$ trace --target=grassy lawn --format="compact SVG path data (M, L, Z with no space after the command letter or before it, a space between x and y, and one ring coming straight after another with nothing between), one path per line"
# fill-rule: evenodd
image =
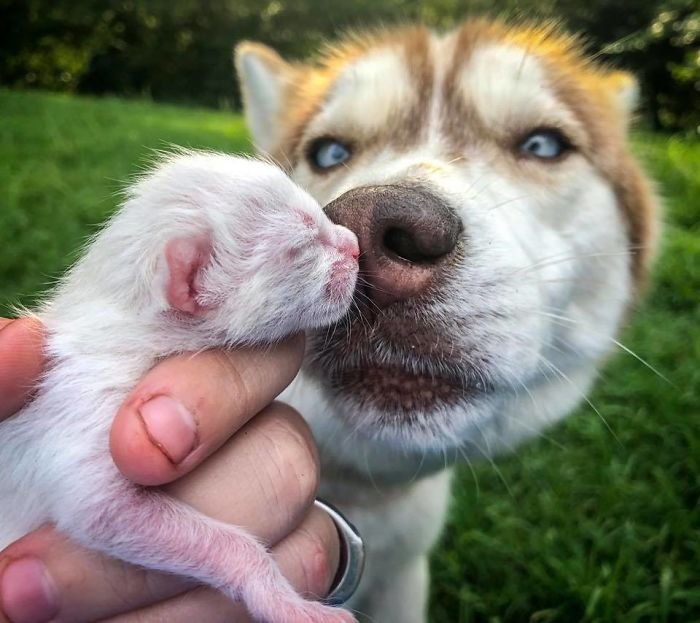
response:
M700 144L673 137L637 136L636 149L655 175L666 200L666 226L662 257L649 295L621 340L673 382L669 385L628 353L620 352L610 360L591 399L615 432L614 437L590 407L585 407L545 437L507 458L459 471L449 528L434 559L432 617L434 623L501 622L700 622L700 276ZM10 303L27 303L70 263L82 241L117 203L115 192L158 149L172 143L241 152L249 146L241 118L229 114L107 99L93 100L51 95L23 94L0 90L0 299L0 314L8 315Z

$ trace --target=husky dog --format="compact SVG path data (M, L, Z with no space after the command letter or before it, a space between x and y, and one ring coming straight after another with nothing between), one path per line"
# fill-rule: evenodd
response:
M511 25L479 19L468 21L445 35L419 26L373 32L329 46L315 64L289 63L263 44L243 42L234 51L247 119L258 152L271 156L322 205L333 220L351 229L360 240L360 281L353 310L332 328L310 335L304 371L283 397L309 419L322 453L322 495L344 510L360 529L368 550L364 579L350 606L369 620L384 623L425 622L428 587L427 556L444 523L450 479L446 458L492 456L539 432L565 416L582 400L646 276L657 237L656 201L648 182L627 148L627 132L637 93L633 77L597 64L585 56L578 40L549 25Z

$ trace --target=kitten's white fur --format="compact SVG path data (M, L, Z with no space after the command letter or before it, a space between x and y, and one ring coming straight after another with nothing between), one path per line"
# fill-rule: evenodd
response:
M184 153L170 157L129 189L126 201L38 313L46 329L49 364L34 401L0 427L0 549L48 520L83 545L143 566L189 576L221 589L233 599L242 599L257 619L277 623L297 623L353 620L348 613L303 599L294 592L262 545L240 529L210 519L159 492L135 486L119 473L109 454L108 435L115 414L137 382L158 359L173 353L244 344L268 344L292 333L327 324L343 316L351 300L357 271L355 237L347 230L331 223L314 200L275 167L254 160L207 153ZM172 262L168 253L174 243L179 254ZM173 299L192 311L173 309ZM185 272L178 268L180 261L190 261ZM186 299L193 288L195 301ZM199 256L187 255L195 247Z

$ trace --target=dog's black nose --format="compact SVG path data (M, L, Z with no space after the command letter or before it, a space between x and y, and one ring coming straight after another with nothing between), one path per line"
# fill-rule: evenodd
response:
M393 185L356 188L347 192L326 206L325 211L333 221L351 229L358 237L361 254L360 260L361 270L369 286L368 293L374 303L381 307L417 296L423 292L439 273L448 259L454 255L462 228L461 222L452 209L442 200L425 188Z

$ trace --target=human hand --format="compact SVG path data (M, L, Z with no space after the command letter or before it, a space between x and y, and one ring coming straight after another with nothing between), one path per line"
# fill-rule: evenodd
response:
M297 337L266 351L211 351L192 356L184 355L168 359L149 372L125 402L114 420L111 437L112 456L120 470L133 481L146 485L164 485L168 492L212 517L244 527L268 545L283 572L299 592L325 596L338 568L339 544L336 526L324 512L312 506L318 482L318 461L311 433L302 418L290 407L272 401L297 373L303 354L303 338ZM214 589L192 585L188 580L135 567L81 548L46 525L0 552L0 623L105 621L124 623L249 621L242 606L230 602ZM43 367L41 325L31 320L9 321L0 318L0 419L8 417L27 399ZM193 415L194 427L182 411L162 396L171 397ZM159 396L148 406L143 405L152 396Z
M0 422L20 409L29 397L33 388L41 373L44 363L42 352L43 335L40 324L32 319L12 320L0 318Z

